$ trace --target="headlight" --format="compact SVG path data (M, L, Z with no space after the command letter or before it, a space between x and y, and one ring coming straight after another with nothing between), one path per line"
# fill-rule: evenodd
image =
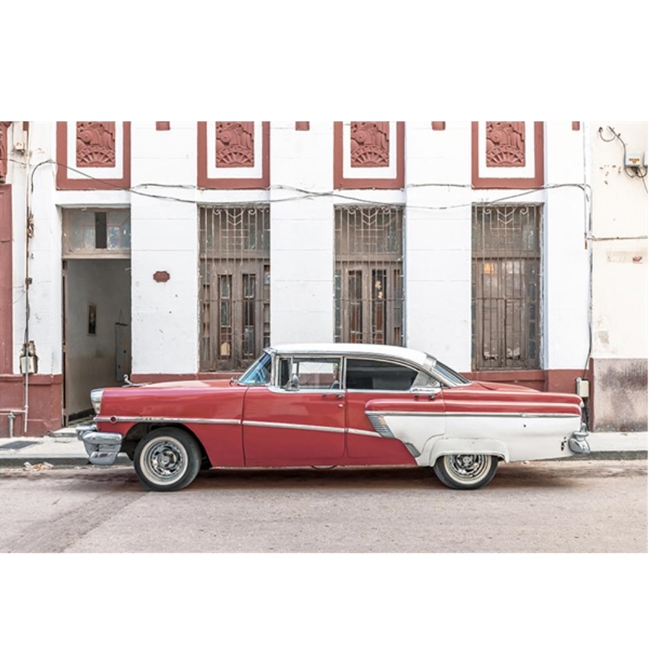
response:
M103 388L99 389L95 389L91 390L90 396L92 405L94 410L96 414L99 414L101 403L102 398L104 390Z

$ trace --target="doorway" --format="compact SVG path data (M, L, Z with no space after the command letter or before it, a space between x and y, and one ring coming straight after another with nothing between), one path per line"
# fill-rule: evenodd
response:
M131 314L130 261L107 259L82 259L63 261L64 287L64 335L63 356L64 378L64 424L93 415L89 392L94 388L122 385L124 375L131 372Z
M127 210L102 211L89 209L63 211L63 263L63 419L65 425L93 415L90 394L91 389L124 384L124 376L131 373L131 271L130 248L130 216Z

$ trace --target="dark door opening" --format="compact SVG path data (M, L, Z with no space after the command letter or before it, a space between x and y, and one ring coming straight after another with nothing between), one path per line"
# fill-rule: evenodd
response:
M131 275L129 259L69 259L63 261L63 412L65 425L93 414L89 393L92 389L123 384L123 376L131 372Z

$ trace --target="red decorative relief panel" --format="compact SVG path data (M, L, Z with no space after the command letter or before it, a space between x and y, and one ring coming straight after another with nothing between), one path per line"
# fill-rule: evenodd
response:
M404 187L404 122L383 122L360 121L356 122L334 122L334 188L339 189L399 189Z
M389 122L351 122L350 132L351 167L387 167L389 163Z
M216 168L243 168L255 166L254 145L254 122L216 122Z
M270 173L269 164L270 126L269 122L214 122L197 122L197 184L199 188L210 189L268 189L270 181Z
M80 168L89 167L93 168L102 167L115 167L115 122L77 122L77 139L76 166Z
M11 123L12 122L0 122L0 183L4 183L6 178L7 170L8 147L7 138L7 130Z
M486 166L491 167L525 167L525 122L486 122Z
M531 189L544 187L544 122L520 121L487 121L472 123L472 184L474 188L493 189Z
M130 122L100 121L86 121L84 122L57 122L56 133L57 140L56 149L56 159L58 164L56 178L57 189L68 190L96 190L124 189L130 187Z

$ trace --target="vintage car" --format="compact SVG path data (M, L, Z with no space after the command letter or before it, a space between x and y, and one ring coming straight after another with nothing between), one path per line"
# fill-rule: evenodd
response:
M542 392L519 386L468 380L427 353L399 347L361 344L323 344L319 345L284 345L267 348L242 376L228 380L178 381L92 390L91 399L97 414L93 425L78 427L78 437L83 440L91 463L110 466L121 451L131 458L140 481L150 490L171 491L189 486L202 468L364 466L430 466L443 484L454 489L476 489L490 483L500 462L566 457L590 452L582 416L582 400L575 394Z

